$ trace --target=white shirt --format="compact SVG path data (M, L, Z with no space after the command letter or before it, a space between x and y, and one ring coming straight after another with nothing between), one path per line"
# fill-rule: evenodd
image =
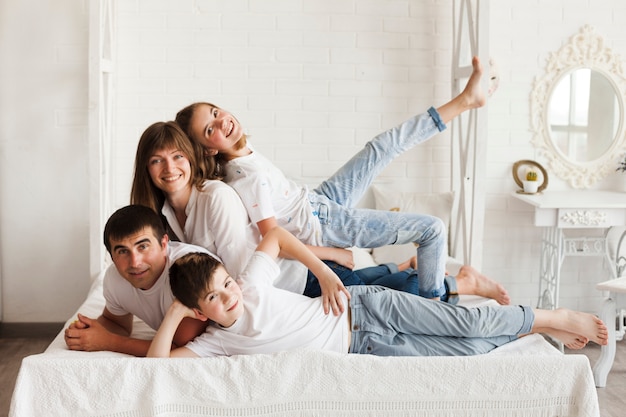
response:
M255 224L264 219L275 217L279 225L294 234L298 239L307 244L321 246L321 227L318 218L313 215L313 211L308 199L308 189L298 185L286 177L283 172L262 155L254 151L250 144L248 144L253 153L230 160L225 166L226 173L224 181L234 188L240 196L251 220Z
M243 314L230 328L223 328L214 324L207 327L207 331L185 346L200 357L248 354L272 353L301 348L333 351L343 353L348 353L348 328L347 309L339 316L324 313L321 298L312 298L275 288L272 284L274 278L279 272L277 265L271 257L263 252L255 252L249 264L238 281L242 289L244 310ZM344 305L348 305L347 298L343 296Z
M188 253L195 252L210 253L202 247L176 242L168 242L166 265L161 275L150 289L142 290L134 287L125 279L121 276L114 263L107 268L103 281L103 291L106 303L106 307L113 315L122 316L130 313L142 320L153 329L157 330L174 298L171 290L169 278L169 268L177 259Z
M221 181L213 180L204 183L200 191L194 186L185 210L187 217L183 231L178 222L173 209L166 200L161 212L166 218L171 228L181 241L204 247L211 252L217 254L231 276L236 277L240 275L254 252L261 239L260 233L256 225L251 223L242 201L233 188ZM281 272L274 282L275 286L290 291L302 294L306 285L307 269L302 263L292 260L278 259Z

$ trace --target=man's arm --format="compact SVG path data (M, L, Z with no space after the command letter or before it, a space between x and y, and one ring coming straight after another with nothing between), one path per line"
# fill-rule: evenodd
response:
M345 309L339 293L343 293L350 299L350 294L336 274L291 233L280 227L275 227L266 234L261 242L257 247L257 251L262 251L275 258L284 253L303 263L318 278L322 292L323 305L325 313L329 313L330 308L336 316Z
M194 311L185 306L176 299L168 310L146 354L147 357L197 357L196 353L185 347L176 348L172 350L171 347L175 332L184 319L200 321L193 318L195 315Z
M151 341L131 337L133 316L129 314L122 316L114 315L105 307L101 316L97 320L78 314L78 320L71 324L65 332L65 340L69 350L96 351L113 351L143 357L147 354ZM173 338L177 346L183 346L205 330L206 322L186 317L175 331Z

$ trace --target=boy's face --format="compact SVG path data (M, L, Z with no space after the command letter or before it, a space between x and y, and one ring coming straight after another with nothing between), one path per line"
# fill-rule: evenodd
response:
M111 255L113 261L118 271L133 287L145 290L150 289L158 279L164 270L166 265L168 236L164 235L160 241L155 237L151 227L147 227L136 233L119 240L110 239Z
M208 289L208 294L202 299L198 301L199 308L203 315L209 319L224 327L230 327L236 320L240 318L244 311L242 294L241 289L234 279L230 276L224 268L220 266L216 270Z

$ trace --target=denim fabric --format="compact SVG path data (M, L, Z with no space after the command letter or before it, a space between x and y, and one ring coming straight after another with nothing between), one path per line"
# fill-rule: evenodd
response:
M419 295L418 284L418 274L416 270L410 268L403 271L399 271L397 265L393 263L385 264L354 270L349 269L332 261L323 261L336 273L345 286L360 285L376 285L385 287L400 291L407 292L415 295ZM445 293L441 296L440 301L458 304L458 295L452 297L450 293L458 294L456 288L456 278L452 276L445 276ZM321 289L317 277L308 269L307 281L303 295L310 297L317 297L321 295Z
M531 308L526 306L485 306L468 308L426 299L403 292L392 291L380 286L352 286L347 288L351 295L350 305L351 311L351 340L350 353L372 354L382 356L464 356L486 353L531 331L534 320L534 314Z
M444 278L447 249L447 234L443 221L436 217L418 214L353 208L376 177L392 160L405 151L429 139L445 127L435 109L431 108L425 113L414 117L394 128L382 133L374 138L359 152L331 177L309 193L309 200L313 211L320 220L323 246L345 247L356 246L366 248L373 248L393 244L402 244L413 242L418 244L417 253L419 259L418 268L420 279L418 283L420 295L428 298L439 297L445 293Z

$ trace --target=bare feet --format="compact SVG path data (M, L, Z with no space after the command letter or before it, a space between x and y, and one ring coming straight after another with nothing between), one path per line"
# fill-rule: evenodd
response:
M493 299L502 305L509 305L511 301L508 292L503 286L477 271L476 269L468 265L464 265L460 269L456 277L458 290L459 294L474 295L479 295L484 297Z
M589 340L588 338L569 332L556 329L549 328L541 333L545 333L554 338L560 341L565 346L569 349L576 350L584 348L587 344Z
M590 314L562 308L554 310L542 310L538 309L534 310L535 316L535 323L533 327L536 332L538 328L550 328L574 334L578 336L582 340L587 339L601 345L606 345L608 342L608 330L606 325L597 316Z

